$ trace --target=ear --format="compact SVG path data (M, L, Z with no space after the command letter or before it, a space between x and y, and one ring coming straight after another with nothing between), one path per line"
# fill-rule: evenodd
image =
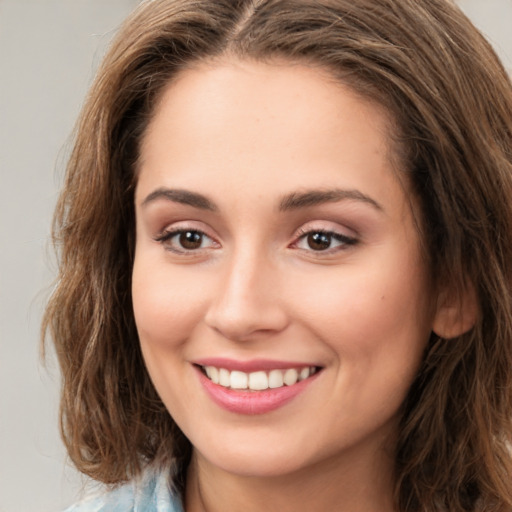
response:
M467 332L475 325L478 314L478 305L477 296L473 285L467 284L462 292L458 292L452 289L445 288L438 295L437 305L432 327L435 334L444 339L449 339L457 337Z

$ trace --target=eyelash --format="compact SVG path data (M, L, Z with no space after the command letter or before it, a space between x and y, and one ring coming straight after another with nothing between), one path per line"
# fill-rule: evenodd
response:
M323 229L300 229L296 241L291 244L301 250L321 254L330 254L347 249L349 246L353 246L358 243L358 239L332 231ZM174 237L188 233L192 233L201 236L201 245L206 237L214 243L218 245L211 237L199 229L178 228L173 230L166 230L155 238L155 241L163 245L165 249L175 253L184 255L196 253L202 249L201 247L193 249L171 247L169 243ZM302 249L297 245L311 235L321 235L329 238L329 245L332 244L332 240L339 242L339 246L333 248L329 247L325 249L315 250L310 247L309 249Z
M298 234L297 241L292 244L297 246L299 242L307 239L311 235L322 235L330 238L329 243L331 244L333 240L340 242L339 246L333 248L329 247L323 250L303 249L304 251L322 254L331 254L340 251L346 250L348 247L356 245L358 243L358 239L354 237L350 237L334 231L323 229L307 229L301 228Z
M171 247L169 243L174 237L188 233L193 233L199 235L201 238L201 245L205 237L206 238L209 239L216 244L216 242L203 231L199 229L185 228L175 228L177 229L167 230L163 232L155 238L155 241L163 245L165 249L178 254L191 254L196 253L202 248L192 249Z

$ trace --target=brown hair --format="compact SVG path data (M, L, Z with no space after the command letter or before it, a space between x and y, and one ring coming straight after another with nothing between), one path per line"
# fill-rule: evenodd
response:
M135 236L133 195L139 143L160 92L177 72L196 61L229 54L242 58L304 60L324 67L353 89L385 106L397 123L397 135L404 149L402 170L410 179L419 206L421 231L434 279L460 292L472 286L478 298L479 315L473 330L452 340L442 340L433 333L417 378L404 405L396 455L396 497L398 510L431 510L512 510L511 458L512 418L512 89L510 80L487 42L455 6L444 0L155 0L144 2L125 23L105 59L82 112L64 186L56 211L54 233L61 260L58 284L47 307L43 328L53 338L63 374L61 430L71 458L81 471L103 482L118 483L139 473L146 464L166 458L186 465L191 447L156 394L143 363L132 311L130 285Z

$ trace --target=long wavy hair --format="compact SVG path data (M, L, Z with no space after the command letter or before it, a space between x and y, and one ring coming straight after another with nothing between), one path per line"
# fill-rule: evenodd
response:
M419 372L403 407L395 458L395 501L399 511L512 511L512 85L490 45L449 0L156 0L143 2L125 22L103 62L81 114L63 188L54 217L54 240L61 260L57 284L44 316L43 335L53 339L62 372L61 429L70 457L79 470L104 483L119 483L139 474L149 464L164 460L185 468L192 449L156 393L144 366L133 316L130 291L134 246L134 192L139 143L163 88L182 70L195 62L226 56L259 60L276 59L312 63L329 70L334 77L363 96L385 107L396 124L395 136L401 148L401 172L408 177L419 214L418 225L434 281L462 293L470 285L478 299L478 320L470 331L449 341L432 334Z

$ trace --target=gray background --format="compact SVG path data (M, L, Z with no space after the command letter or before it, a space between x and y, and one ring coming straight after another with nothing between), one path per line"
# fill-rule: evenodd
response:
M50 357L47 368L42 367L38 354L41 311L50 286L55 265L48 247L50 218L69 149L69 138L83 98L107 44L122 19L137 4L138 0L0 0L0 512L57 512L76 499L83 482L67 462L59 437L57 423L59 377L55 361ZM508 69L512 70L512 0L459 0L460 4L496 47Z

